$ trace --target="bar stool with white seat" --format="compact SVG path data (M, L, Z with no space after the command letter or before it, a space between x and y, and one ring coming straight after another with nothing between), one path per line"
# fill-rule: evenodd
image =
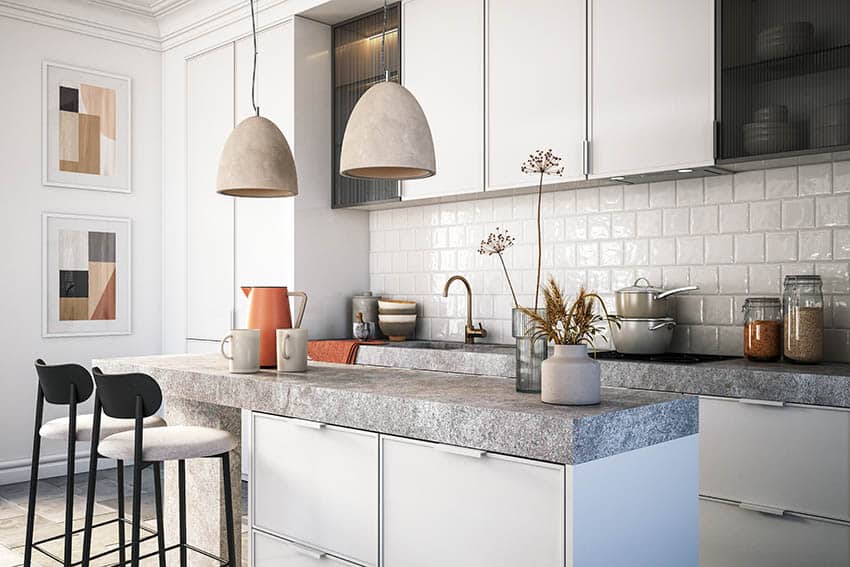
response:
M87 369L77 364L47 365L41 358L34 362L38 379L35 425L32 456L24 556L24 565L31 565L32 551L36 549L67 567L78 563L72 563L72 535L82 530L73 530L73 508L76 448L76 443L91 441L94 428L94 414L77 415L77 407L91 396L94 389L94 383ZM63 534L34 542L34 527L41 445L42 438L67 442L67 465L65 527ZM119 553L122 557L124 552L123 481L123 461L118 461L118 489L119 503L118 518L98 524L103 525L117 521L119 528ZM100 432L102 436L114 434L133 429L136 421L129 419L121 420L109 418L100 423ZM43 424L43 414L45 402L55 405L68 406L68 416L54 419ZM39 547L43 544L63 537L65 542L64 557L59 557ZM165 420L153 414L143 421L143 427L160 427L165 425ZM91 474L90 481L95 481L98 456L92 452L90 470ZM161 507L161 498L156 504ZM109 551L98 556L115 552Z
M219 562L222 567L241 567L233 564L235 553L234 521L229 452L237 446L237 440L228 432L212 428L192 426L168 426L149 430L144 428L144 419L155 414L162 404L162 392L156 381L146 374L137 373L105 375L96 367L93 373L97 384L95 400L95 425L101 414L118 419L133 418L136 424L134 430L101 437L97 452L105 457L134 461L133 522L131 565L137 567L141 559L158 555L160 564L164 567L166 552L179 549L181 567L187 567L187 551L193 551ZM221 458L224 489L228 557L225 559L189 544L186 532L186 493L185 460L198 458ZM141 471L146 465L178 460L179 543L165 548L163 535L160 529L159 550L140 556L139 539L141 489L140 485ZM157 521L161 526L161 516ZM91 521L87 518L87 528Z

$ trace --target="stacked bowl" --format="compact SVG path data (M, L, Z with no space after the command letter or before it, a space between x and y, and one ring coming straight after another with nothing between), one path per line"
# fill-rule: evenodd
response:
M390 341L397 342L403 341L410 337L415 333L416 325L416 301L381 299L378 302L378 322L380 330L388 337Z
M850 98L818 108L814 113L811 128L811 147L825 147L850 144Z
M756 110L753 115L753 122L743 125L743 141L744 151L751 155L777 153L796 149L798 138L796 126L790 122L788 108L783 105L769 105Z
M761 61L793 56L810 51L814 44L814 26L809 22L789 22L765 29L758 33L755 45L756 56Z

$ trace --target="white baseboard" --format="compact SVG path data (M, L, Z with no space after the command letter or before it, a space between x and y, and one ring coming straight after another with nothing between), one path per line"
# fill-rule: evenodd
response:
M28 481L30 477L31 458L6 461L0 461L0 485L12 484L19 482ZM67 459L65 454L58 454L54 455L41 455L39 470L39 478L43 479L67 475ZM87 472L90 465L87 451L79 451L75 459L75 473ZM115 461L110 459L101 459L97 466L99 470L115 468Z

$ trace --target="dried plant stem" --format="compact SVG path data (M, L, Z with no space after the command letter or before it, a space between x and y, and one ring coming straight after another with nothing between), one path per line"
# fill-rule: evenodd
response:
M502 256L501 252L499 252L498 255L510 289L515 307L519 307L517 299L509 274Z
M543 171L541 171L540 175L538 191L537 208L537 241L538 247L537 264L537 268L535 292L535 300L534 307L536 311L538 307L541 273L542 257L542 226L541 215L542 195Z

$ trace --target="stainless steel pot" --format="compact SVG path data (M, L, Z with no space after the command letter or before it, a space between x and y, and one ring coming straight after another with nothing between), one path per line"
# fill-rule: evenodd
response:
M669 316L670 306L668 298L678 294L699 289L698 286L688 286L667 290L658 287L652 286L646 278L641 277L636 280L633 286L620 289L615 292L615 302L617 316L625 318L660 318Z
M653 355L666 352L671 342L676 324L675 320L669 317L657 318L625 318L615 317L616 322L611 325L614 346L617 351L624 354Z

